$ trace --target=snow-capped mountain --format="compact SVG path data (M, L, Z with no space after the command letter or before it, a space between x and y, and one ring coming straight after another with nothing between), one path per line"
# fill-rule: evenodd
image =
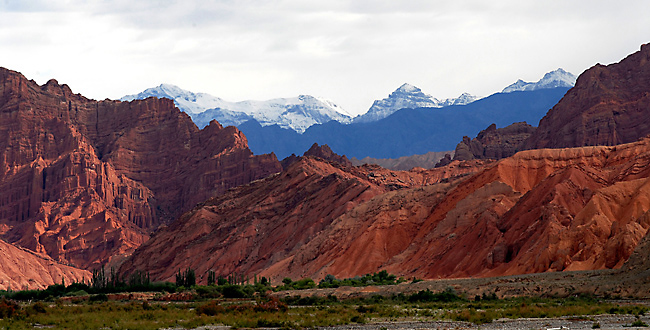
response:
M150 97L167 98L172 99L179 109L189 114L194 114L199 113L211 108L219 108L229 103L217 97L204 93L194 93L180 88L174 85L168 84L162 84L156 87L149 88L138 94L128 95L124 96L119 100L124 101L130 101L136 99L144 99Z
M440 100L430 95L423 93L421 89L412 85L405 83L387 97L381 100L376 100L371 107L366 113L355 118L353 122L363 123L376 121L387 117L400 109L409 108L416 108L427 107L438 108L453 105L462 105L470 103L478 99L476 96L465 93L457 98L449 98L444 100Z
M120 100L127 101L135 99L143 99L150 96L171 98L179 109L189 114L197 126L204 127L214 118L224 126L237 126L251 119L257 120L262 126L277 125L283 128L290 128L302 134L309 127L315 124L321 124L333 120L343 123L351 123L352 117L345 110L328 100L307 95L290 98L281 98L264 101L251 101L231 102L203 93L194 93L169 84L163 84L157 87L150 88L138 94L125 96Z
M528 91L560 87L574 87L577 77L574 75L560 68L556 70L546 73L543 78L536 82L526 82L520 79L516 82L503 89L502 93L507 93L517 91Z

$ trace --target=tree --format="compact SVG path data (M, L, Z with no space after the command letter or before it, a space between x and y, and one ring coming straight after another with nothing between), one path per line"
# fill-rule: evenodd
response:
M210 270L208 271L207 284L209 286L211 286L215 284L216 275L214 271Z

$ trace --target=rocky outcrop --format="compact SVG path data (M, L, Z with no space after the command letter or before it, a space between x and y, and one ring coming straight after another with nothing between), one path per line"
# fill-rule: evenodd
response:
M311 157L320 159L331 162L334 162L346 167L352 166L352 162L344 155L339 155L333 152L329 146L325 144L321 146L315 143L303 154L303 157ZM293 154L281 161L281 164L284 169L288 168L291 165L299 161L301 158Z
M538 130L525 142L525 149L577 147L578 146L613 145L636 141L640 138L650 134L650 117L647 112L650 107L650 43L642 46L640 50L617 63L605 66L599 64L589 69L578 77L576 84L548 114L540 121Z
M513 155L518 151L522 149L524 141L530 137L536 128L524 122L518 122L503 128L497 129L495 124L490 125L487 129L480 131L476 138L471 139L465 136L462 141L457 145L454 156L454 160L489 159L500 159L509 157Z
M45 253L58 261L84 268L94 268L116 256L128 254L148 239L149 232L160 224L168 222L199 203L232 187L258 179L280 170L279 164L273 155L253 156L242 133L233 127L224 128L215 121L201 131L168 100L151 98L142 101L126 102L89 100L52 80L41 86L10 70L0 69L0 233L5 240L40 253Z
M305 152L303 156L309 156L323 159L329 161L335 162L343 166L348 166L346 167L352 166L351 161L344 155L339 155L333 152L329 146L325 144L320 146L315 142L310 148L310 149Z
M0 290L26 290L43 289L50 285L65 283L69 284L77 282L87 282L92 278L90 272L72 267L59 264L52 259L46 256L37 254L27 249L17 247L0 239Z

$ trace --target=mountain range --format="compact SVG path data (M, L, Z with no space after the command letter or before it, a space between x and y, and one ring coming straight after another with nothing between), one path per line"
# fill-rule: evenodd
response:
M127 101L138 99L145 99L149 97L168 98L174 101L178 108L189 114L199 128L207 126L213 120L217 120L222 126L238 126L244 122L251 120L255 120L264 126L277 125L282 128L291 129L301 133L309 127L315 124L321 124L333 120L344 123L352 122L352 116L340 107L328 100L308 95L302 95L292 98L281 98L264 101L251 101L231 102L203 93L194 93L169 84L162 84L157 87L150 88L138 94L124 96L120 100Z
M573 87L499 93L466 105L401 110L378 122L387 126L373 140L392 130L413 131L420 125L433 130L427 116L451 113L464 115L468 127L483 115L495 122L477 136L478 147L501 145L514 155L499 154L495 148L476 148L485 158L454 161L430 170L391 171L376 165L353 166L346 157L337 155L329 147L311 144L308 151L281 164L273 154L254 155L247 145L247 137L235 126L224 127L215 120L201 130L168 99L152 98L130 101L90 100L52 79L42 86L16 72L0 67L0 251L0 288L41 288L60 280L77 281L103 265L115 266L123 277L141 270L155 281L172 279L179 269L195 269L198 283L205 283L209 271L221 276L236 274L267 276L274 284L286 277L320 279L330 274L342 279L384 270L402 277L437 278L508 275L539 272L621 268L636 250L647 247L650 218L650 115L650 44L616 64L594 66L580 75ZM537 128L522 123L500 130L526 103L545 109L549 94L561 99L544 115ZM370 127L373 123L342 124L331 121L305 130L356 125ZM502 112L480 111L496 104ZM413 145L419 142L416 135L406 136ZM634 267L647 267L645 263L634 262Z
M200 275L212 270L219 274L258 274L278 283L283 277L323 279L327 274L342 278L384 270L400 276L424 278L479 277L548 272L621 268L647 234L650 227L650 171L646 165L650 160L650 126L646 124L650 107L650 45L643 45L640 51L615 64L592 67L579 77L575 86L553 107L522 145L533 148L499 160L479 159L452 162L446 166L428 170L391 171L375 165L353 166L310 156L300 158L279 174L233 189L198 206L158 233L138 249L120 269L127 274L142 269L163 280L171 279L177 269L193 268ZM614 138L624 132L635 142L620 144ZM611 116L615 121L604 126L600 120ZM498 129L489 127L484 137L490 137ZM507 132L530 132L524 126ZM589 139L585 139L584 132L596 132ZM561 147L568 142L580 144L572 147ZM569 123L565 118L582 118Z
M392 93L385 99L375 101L367 112L354 118L354 123L365 123L377 121L387 117L399 110L407 108L439 108L454 105L462 105L470 103L478 99L478 97L465 93L457 98L446 99L441 101L434 97L424 93L418 87L405 83Z
M374 102L367 112L354 118L347 112L332 101L307 95L302 95L292 98L282 98L265 101L252 101L230 102L208 94L191 92L170 84L162 84L139 93L122 97L121 101L128 101L150 97L163 97L172 99L178 108L190 115L199 128L206 127L211 120L216 120L224 126L237 126L249 120L255 120L262 126L277 125L282 128L294 130L302 134L309 126L326 123L333 120L344 124L373 122L385 118L399 110L407 108L438 108L455 105L466 105L481 98L465 93L458 97L441 100L423 92L419 87L404 83L386 98ZM504 89L503 92L524 91L562 87L573 87L576 77L560 68L548 73L536 83L530 83L520 80Z
M559 69L546 73L538 82L526 82L520 79L516 82L503 89L502 93L507 93L517 91L531 91L541 89L564 87L574 87L577 77L571 73L570 73L560 68Z
M524 92L498 93L465 105L450 106L441 108L426 108L402 109L383 119L374 122L345 124L332 121L310 127L302 134L275 125L263 126L255 121L249 121L237 126L248 138L250 149L256 154L273 153L280 158L288 157L292 154L300 154L314 143L326 144L337 153L360 159L367 157L380 158L395 158L423 154L433 151L452 151L465 134L472 136L493 123L501 127L520 121L536 123L545 115L547 111L563 97L569 88L558 87Z
M292 99L278 99L264 102L252 101L230 103L206 94L196 94L171 85L161 85L136 95L126 96L122 100L141 99L151 96L171 98L179 108L189 114L198 127L203 127L214 119L225 125L236 125L247 136L250 149L256 154L274 153L279 159L295 154L300 154L314 143L329 145L335 152L356 158L393 158L453 150L459 140L465 135L473 135L493 123L502 126L521 121L536 124L550 107L554 105L573 84L575 77L560 68L544 75L538 82L528 83L518 91L514 87L517 83L506 88L507 92L498 93L482 99L466 93L455 99L438 100L409 84L404 84L384 99L375 101L369 111L353 119L340 114L344 111L332 103L308 96L302 96Z

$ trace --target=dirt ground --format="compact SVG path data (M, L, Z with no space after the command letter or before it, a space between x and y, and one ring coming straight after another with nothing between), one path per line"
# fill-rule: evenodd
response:
M436 322L396 322L372 324L354 325L342 326L323 328L321 329L341 330L345 329L358 330L380 330L384 329L388 330L409 329L459 329L506 330L520 330L537 329L550 330L579 329L593 329L596 324L602 329L648 329L644 328L629 327L637 319L630 315L599 315L587 319L563 318L533 319L509 319L497 320L491 323L479 325L465 322L440 321ZM650 317L640 317L643 322L648 323Z

